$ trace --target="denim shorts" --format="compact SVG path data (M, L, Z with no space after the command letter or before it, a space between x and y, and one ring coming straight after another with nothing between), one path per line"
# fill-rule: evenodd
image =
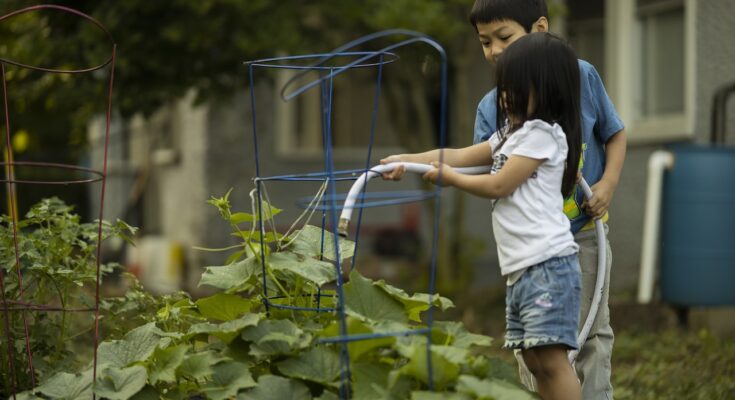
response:
M567 256L555 257L528 268L514 284L506 288L506 331L504 347L526 349L544 345L561 344L573 349L577 349L577 333L580 308L581 282L580 266L577 254Z

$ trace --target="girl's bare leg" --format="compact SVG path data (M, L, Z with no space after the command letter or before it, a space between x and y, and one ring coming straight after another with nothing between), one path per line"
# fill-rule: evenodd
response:
M533 374L537 381L539 395L545 400L582 400L581 387L573 368L567 358L566 346L560 345L548 345L522 350L522 355L529 369Z

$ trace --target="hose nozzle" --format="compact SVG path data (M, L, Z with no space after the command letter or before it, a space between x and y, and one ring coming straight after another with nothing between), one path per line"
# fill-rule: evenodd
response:
M350 220L346 218L340 218L338 225L338 235L345 238L348 236L348 228Z

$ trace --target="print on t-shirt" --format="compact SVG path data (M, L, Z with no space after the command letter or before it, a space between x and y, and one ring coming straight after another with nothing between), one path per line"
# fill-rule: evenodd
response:
M493 163L491 169L491 174L496 174L501 170L508 158L505 154L500 153L493 156Z
M493 175L498 173L502 168L505 164L509 158L504 154L500 153L493 156L493 163L491 169L491 174ZM537 177L537 171L534 171L529 179Z

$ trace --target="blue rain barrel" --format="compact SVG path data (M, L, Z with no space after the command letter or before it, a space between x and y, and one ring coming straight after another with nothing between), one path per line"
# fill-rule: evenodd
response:
M735 149L726 147L681 145L670 148L674 155L674 166L664 177L662 221L662 236L661 283L663 300L673 305L692 306L735 305Z

